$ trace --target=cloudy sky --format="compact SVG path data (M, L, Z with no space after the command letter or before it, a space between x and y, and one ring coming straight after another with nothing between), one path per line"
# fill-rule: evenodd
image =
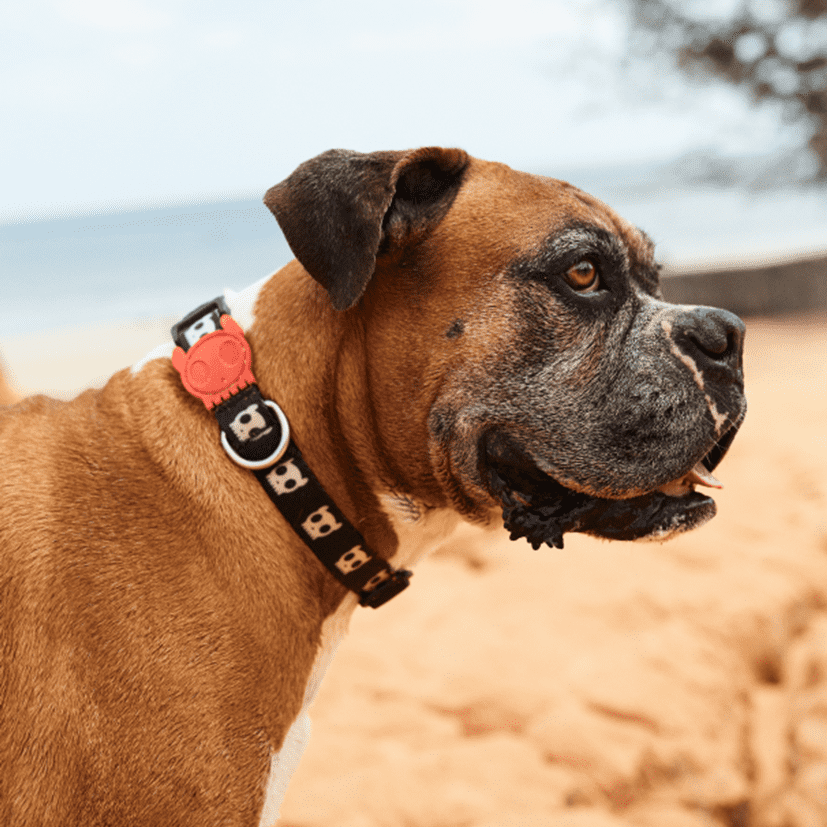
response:
M770 150L780 139L775 119L751 111L733 90L688 86L659 69L620 70L627 34L624 0L423 0L413 3L380 0L232 0L29 0L0 7L0 92L2 172L0 219L6 221L87 210L259 194L286 175L301 161L333 146L363 150L401 148L427 144L458 145L479 156L553 174L556 169L674 158L686 151L711 147L734 154Z

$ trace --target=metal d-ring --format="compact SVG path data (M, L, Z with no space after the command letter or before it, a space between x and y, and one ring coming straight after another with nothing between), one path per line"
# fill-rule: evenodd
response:
M221 443L229 457L238 465L251 470L261 469L274 464L282 457L286 450L290 436L288 420L279 405L271 400L266 399L262 401L275 412L281 427L281 439L277 447L271 455L262 460L247 460L237 454L231 446L223 430L220 435Z

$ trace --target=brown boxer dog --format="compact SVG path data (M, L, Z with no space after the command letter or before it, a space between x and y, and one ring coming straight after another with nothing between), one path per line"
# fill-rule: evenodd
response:
M252 347L253 365L263 395L279 402L311 470L376 553L396 564L409 564L462 519L488 526L506 522L514 535L559 545L566 530L619 539L664 538L700 525L715 513L714 502L693 487L718 484L712 475L744 416L741 320L719 309L671 305L662 301L651 241L601 202L568 184L472 158L458 149L427 148L409 152L328 152L304 164L265 196L298 260L227 302ZM306 710L357 600L321 565L272 504L252 474L227 460L212 416L186 391L170 361L171 346L68 403L33 397L0 412L0 452L4 458L0 510L0 819L3 825L193 827L271 824L307 733Z

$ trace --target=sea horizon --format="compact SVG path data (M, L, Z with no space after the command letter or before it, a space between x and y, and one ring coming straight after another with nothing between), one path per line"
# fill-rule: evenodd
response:
M240 290L285 265L293 256L275 220L258 196L204 202L192 199L173 204L0 223L0 268L4 308L3 338L25 335L36 331L181 314L229 288ZM738 173L727 179L726 170L694 170L685 164L642 164L540 172L564 179L602 199L654 238L659 259L668 269L813 254L827 250L827 188L782 182L770 187L750 185L743 161L730 167Z

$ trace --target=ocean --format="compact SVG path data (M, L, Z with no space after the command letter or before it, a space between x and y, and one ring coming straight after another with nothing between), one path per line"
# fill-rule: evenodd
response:
M0 224L0 279L3 307L2 339L53 329L151 317L181 315L229 287L239 290L283 266L293 257L274 219L259 198L213 202ZM545 173L566 179L606 201L654 238L660 260L673 269L827 251L827 188L782 186L769 188L730 181L695 180L673 164Z

